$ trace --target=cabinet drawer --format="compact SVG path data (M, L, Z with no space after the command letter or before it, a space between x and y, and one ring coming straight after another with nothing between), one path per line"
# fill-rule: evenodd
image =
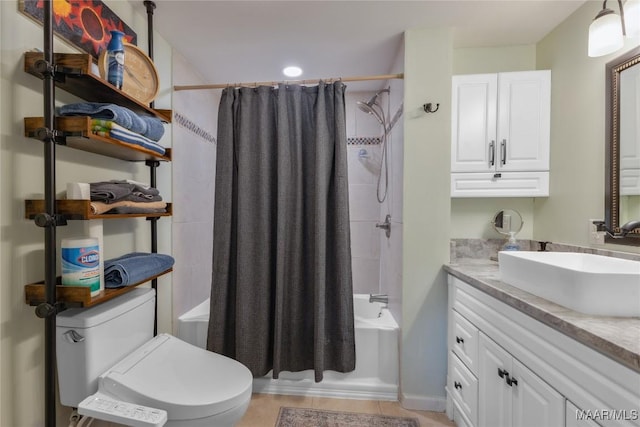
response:
M504 172L496 174L492 172L484 173L451 173L451 197L547 197L549 194L549 172Z
M478 401L478 380L466 367L454 353L450 353L449 357L451 366L449 387L454 402L468 420L473 425L477 425Z
M454 352L473 374L477 376L478 352L478 342L479 334L478 330L475 326L454 310L453 313L453 322L451 342L451 347Z

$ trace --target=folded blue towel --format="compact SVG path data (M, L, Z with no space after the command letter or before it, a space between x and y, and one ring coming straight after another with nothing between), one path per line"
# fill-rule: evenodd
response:
M134 252L115 258L104 261L105 288L118 288L136 284L143 282L157 275L166 271L172 267L175 261L173 257L163 254Z
M104 136L120 140L121 141L140 146L164 156L166 149L156 142L140 134L129 130L113 121L109 121L94 119L92 121L92 132L98 135Z
M143 120L134 112L126 108L114 104L104 103L92 103L87 102L83 103L77 103L65 105L59 108L59 114L65 116L70 116L85 115L93 118L100 119L110 120L129 130L137 133L143 135L147 132L147 123Z
M156 142L160 140L164 134L165 129L161 120L157 118L148 116L139 116L146 124L146 132L143 133L144 136Z
M162 121L155 117L139 115L127 108L113 104L105 103L89 103L86 102L70 104L60 107L59 114L65 116L84 115L89 116L95 119L101 119L113 121L127 129L140 134L156 142L160 140L164 134L164 127Z

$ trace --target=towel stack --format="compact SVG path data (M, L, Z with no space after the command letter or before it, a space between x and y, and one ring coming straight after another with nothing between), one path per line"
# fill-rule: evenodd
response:
M104 261L105 288L118 288L137 284L146 281L167 271L174 265L174 258L168 255L153 253L143 253L135 252Z
M131 180L113 180L102 182L90 183L90 187L91 209L93 214L128 214L151 213L162 213L166 212L166 205L156 188L151 187L147 184Z
M166 150L158 142L164 134L164 127L160 119L153 117L139 115L128 109L114 104L84 102L82 103L69 104L59 108L59 116L88 116L92 118L92 132L98 135L109 137L125 142L143 147L164 156Z

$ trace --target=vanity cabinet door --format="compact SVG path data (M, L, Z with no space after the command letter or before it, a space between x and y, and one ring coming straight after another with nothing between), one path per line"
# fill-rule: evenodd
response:
M566 399L566 410L565 427L600 427L600 425L591 419L587 419L587 418L583 416L581 420L578 414L579 414L580 410L570 401Z
M485 335L480 332L479 347L479 364L478 393L479 397L478 422L478 427L512 427L512 391L505 381L505 375L512 371L512 356Z
M564 412L565 398L520 362L514 359L513 362L513 372L511 380L513 391L513 425L521 427L558 426L563 426L565 421Z
M564 408L565 398L509 353L485 335L480 332L479 361L479 427L513 426L518 427L564 426L565 418Z

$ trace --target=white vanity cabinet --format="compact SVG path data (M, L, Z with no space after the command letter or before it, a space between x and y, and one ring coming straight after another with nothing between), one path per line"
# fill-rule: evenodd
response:
M565 421L564 398L530 370L506 351L481 332L480 336L479 357L479 426L495 427L526 426L562 426Z
M548 196L549 178L550 120L550 70L452 76L452 92L451 197L515 197Z
M556 427L640 426L638 411L640 407L640 373L584 345L478 288L450 275L449 280L448 343L447 414L459 426L492 427L509 426ZM619 417L594 418L594 414L602 415L602 411L617 412ZM579 417L579 413L592 415Z

